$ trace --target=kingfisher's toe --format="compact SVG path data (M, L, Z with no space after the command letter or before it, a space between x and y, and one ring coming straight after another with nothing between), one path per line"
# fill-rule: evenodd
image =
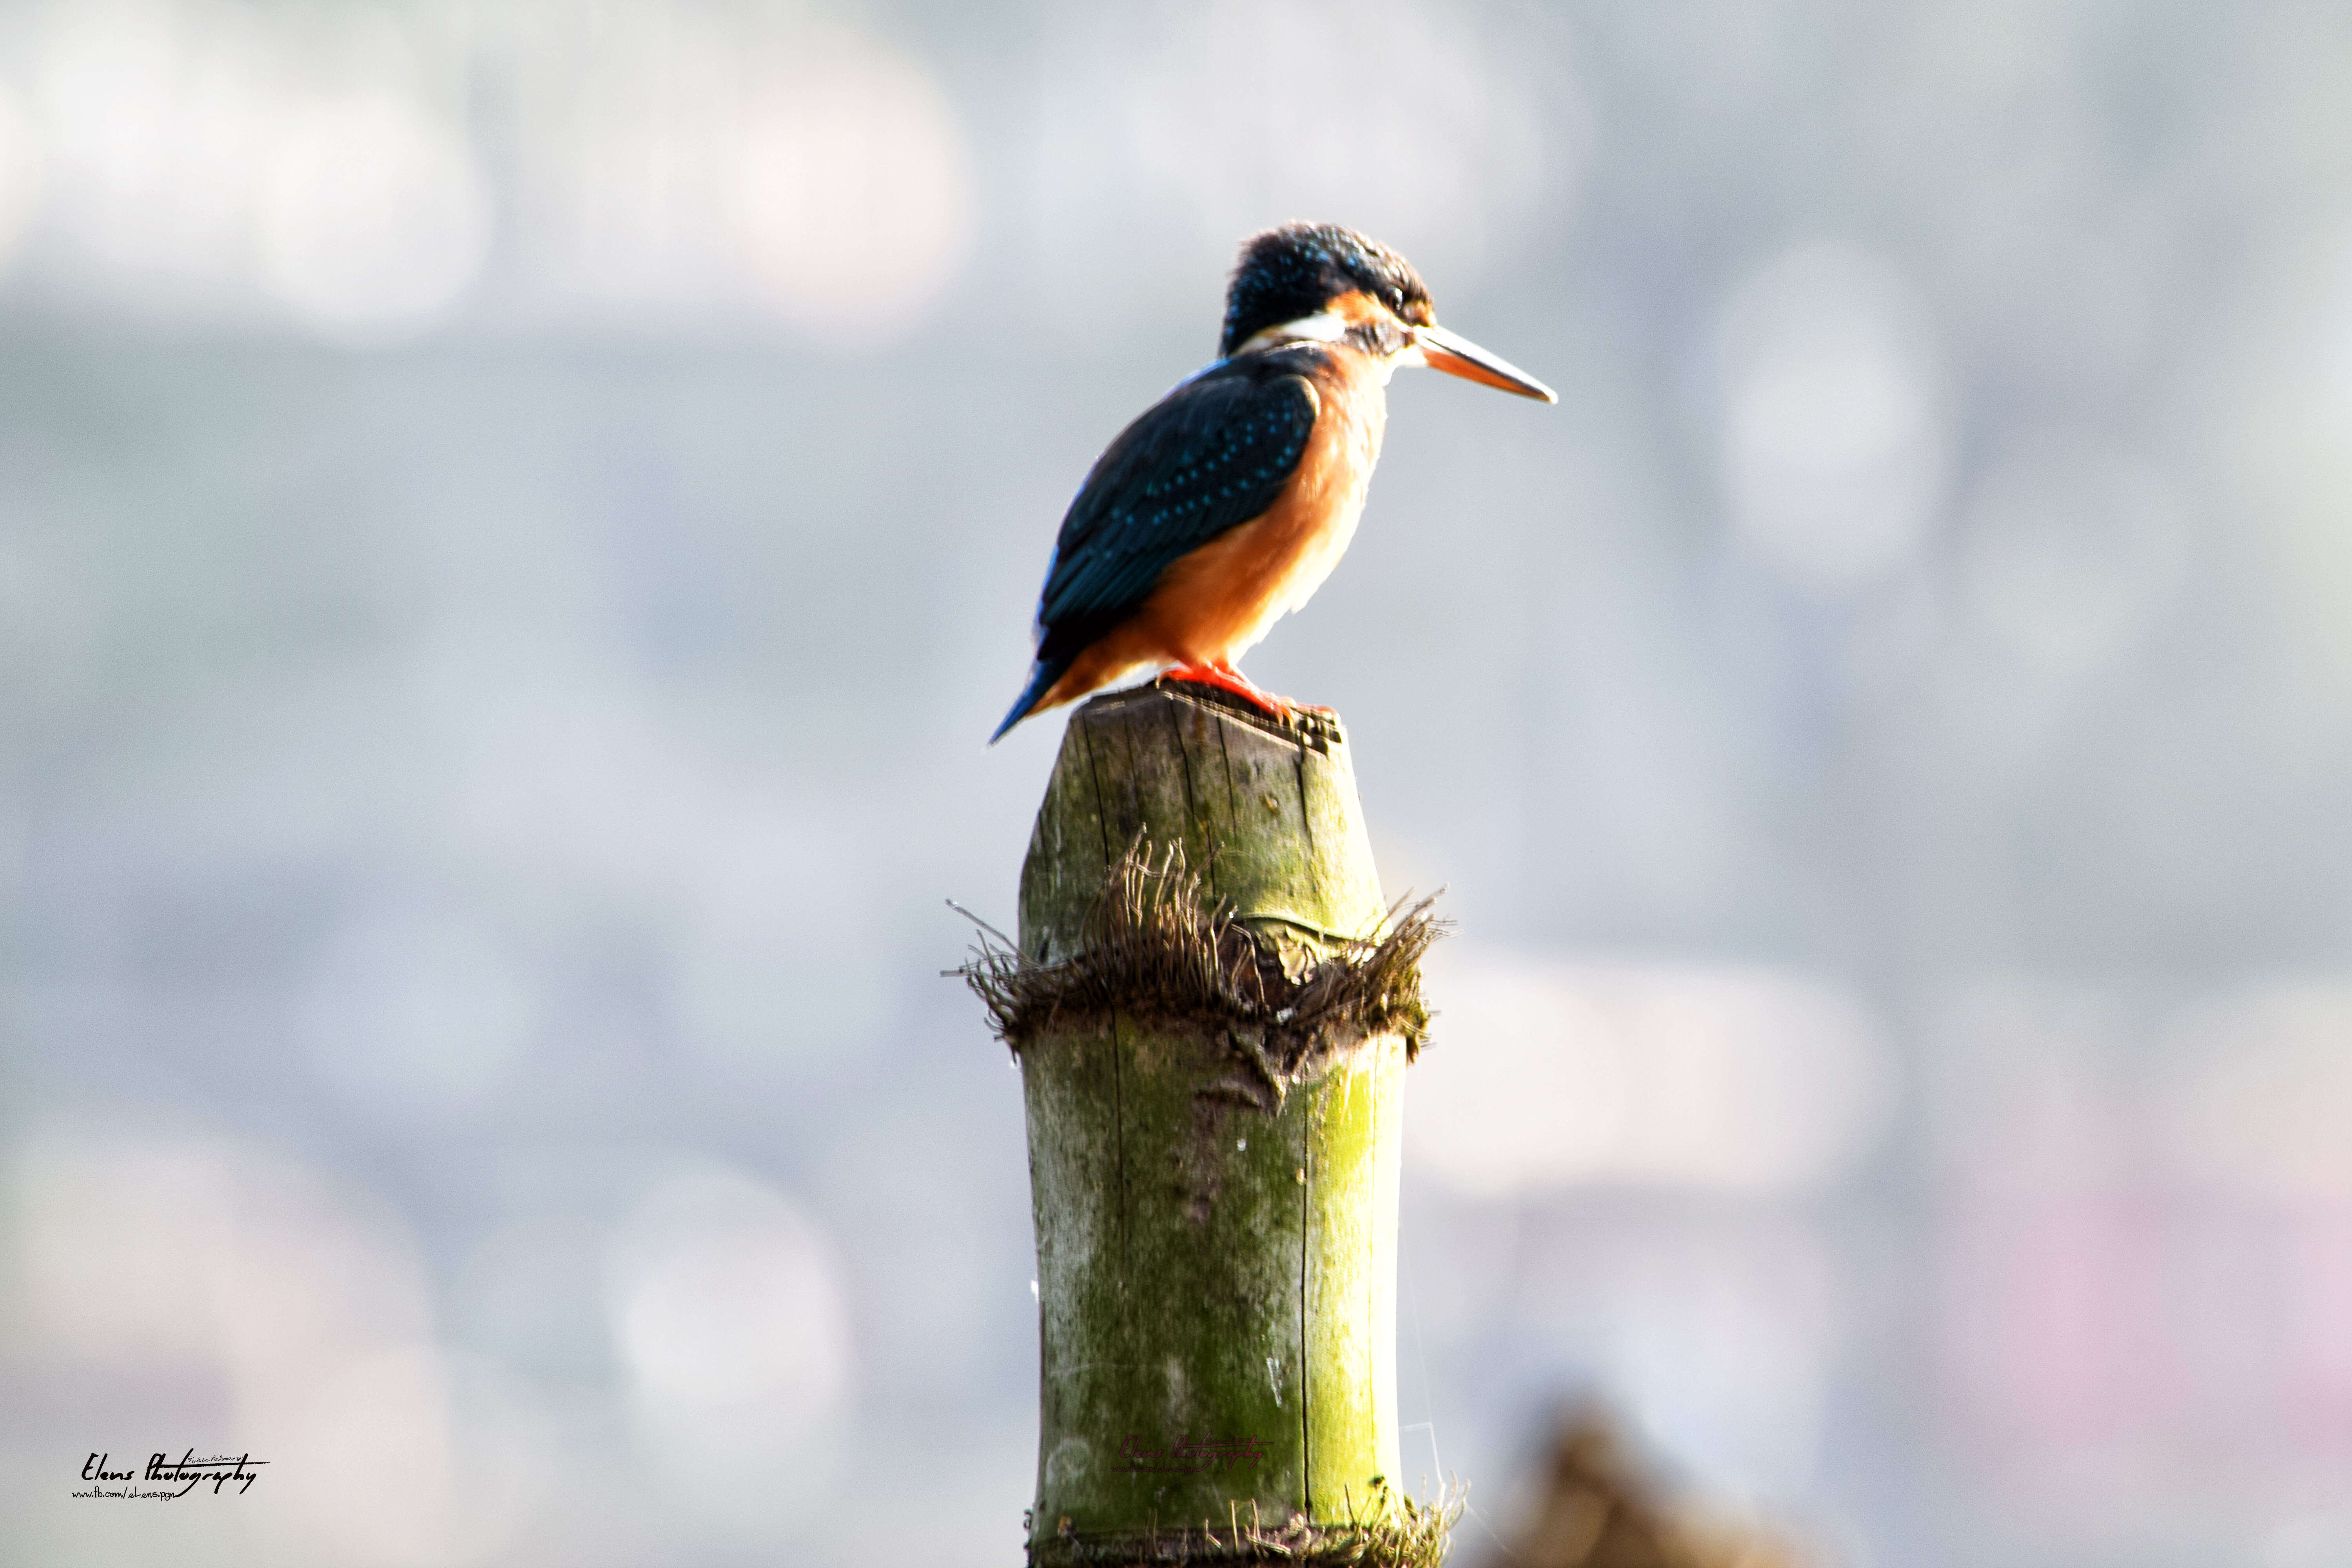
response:
M1293 721L1299 705L1265 690L1231 666L1203 663L1178 666L1166 670L1160 679L1204 685L1230 692L1287 724Z

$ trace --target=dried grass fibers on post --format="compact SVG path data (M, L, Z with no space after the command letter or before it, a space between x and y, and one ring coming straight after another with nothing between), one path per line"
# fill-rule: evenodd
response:
M987 1005L995 1035L1017 1055L1028 1040L1055 1028L1097 1027L1117 1013L1156 1022L1181 1022L1220 1029L1233 1052L1255 1071L1277 1104L1289 1085L1339 1052L1377 1035L1396 1034L1413 1060L1427 1042L1432 1015L1422 994L1420 962L1447 925L1431 912L1435 896L1393 909L1378 940L1352 942L1291 975L1279 945L1203 898L1202 875L1188 868L1180 845L1158 852L1139 835L1118 863L1087 920L1081 950L1065 963L1039 964L983 923L972 960L950 973L962 976Z

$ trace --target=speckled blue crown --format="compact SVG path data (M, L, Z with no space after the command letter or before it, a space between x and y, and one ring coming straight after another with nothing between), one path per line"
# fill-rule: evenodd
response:
M1365 236L1335 224L1290 223L1246 239L1231 284L1219 353L1224 358L1262 330L1318 313L1333 297L1358 290L1371 294L1409 320L1428 321L1429 294L1415 268L1400 255Z

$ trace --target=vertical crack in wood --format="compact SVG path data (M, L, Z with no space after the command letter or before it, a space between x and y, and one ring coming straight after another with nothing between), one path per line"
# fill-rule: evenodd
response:
M1113 1107L1114 1182L1122 1296L1128 1269L1131 1226L1124 1153L1125 1118L1121 1058L1124 1017L1114 1013L1110 1033L1113 1083ZM1085 722L1083 713L1072 721L1085 748L1089 776L1093 779L1106 881L1116 859L1110 843L1110 813L1096 744L1097 726Z
M1086 754L1088 774L1095 786L1096 816L1101 847L1104 879L1108 881L1117 856L1110 844L1110 816L1100 762L1096 747L1096 726L1086 721L1082 714L1072 721L1072 728L1076 731Z
M1213 902L1222 901L1214 839L1195 797L1192 776L1193 763L1192 749L1187 742L1184 725L1184 707L1175 702L1165 704L1174 745L1180 762L1188 825L1197 826L1202 837L1203 851L1198 870L1209 887Z
M1118 1217L1119 1283L1121 1297L1125 1298L1129 1275L1131 1229L1130 1199L1124 1157L1124 1138L1127 1120L1124 1098L1123 1058L1126 1053L1128 1024L1124 1015L1114 1015L1111 1035L1114 1163L1113 1184Z
M1311 1422L1313 1356L1309 1341L1308 1270L1313 1251L1312 1197L1314 1134L1319 1104L1301 1119L1299 1268L1298 1299L1300 1362L1300 1483L1305 1512L1310 1522L1315 1517Z
M1220 755L1223 763L1228 795L1228 822L1235 825L1237 832L1242 816L1240 800L1235 789L1233 775L1233 767L1227 738L1228 725L1222 722L1215 725Z
M1309 787L1307 776L1308 748L1302 741L1297 745L1295 774L1302 836L1308 850L1303 859L1309 885L1315 895L1318 923L1335 924L1333 902L1324 884L1319 848L1316 842L1313 816L1308 798Z

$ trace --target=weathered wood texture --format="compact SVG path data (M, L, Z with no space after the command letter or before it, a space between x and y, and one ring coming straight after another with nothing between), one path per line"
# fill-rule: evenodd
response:
M1404 1048L1393 1036L1370 1039L1298 1083L1270 1113L1229 1091L1234 1059L1212 1027L1126 1016L1043 1034L1022 1047L1042 1305L1041 1441L1031 1559L1045 1563L1241 1557L1232 1527L1345 1526L1371 1515L1378 1479L1397 1475L1394 1362L1395 1246ZM1287 732L1197 688L1150 688L1095 700L1073 716L1024 870L1020 943L1031 957L1052 963L1076 950L1087 911L1139 833L1154 845L1179 844L1213 894L1304 963L1378 931L1384 913L1343 735L1335 720Z
M1035 826L1021 882L1021 941L1029 957L1053 963L1076 951L1084 921L1113 866L1140 832L1158 846L1180 845L1191 868L1207 872L1208 890L1263 933L1302 940L1322 953L1333 940L1371 936L1385 913L1341 727L1336 718L1310 713L1288 734L1205 687L1149 687L1096 699L1074 715Z

